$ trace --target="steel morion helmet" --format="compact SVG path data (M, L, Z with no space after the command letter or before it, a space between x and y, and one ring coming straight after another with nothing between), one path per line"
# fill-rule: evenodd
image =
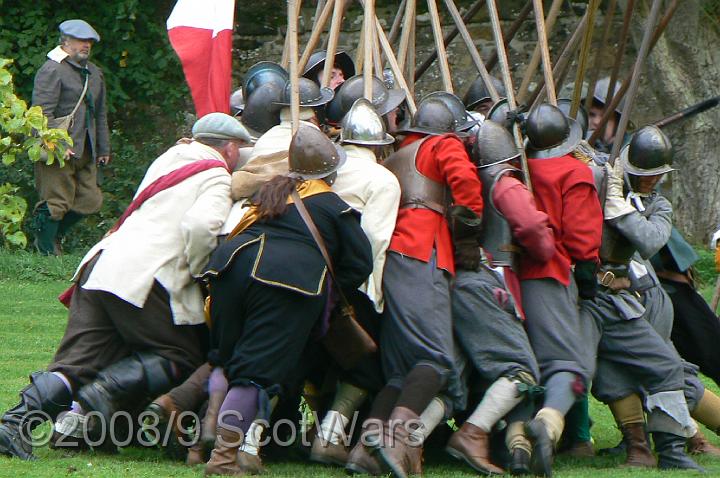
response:
M583 138L587 133L589 125L589 120L587 112L580 103L575 119L580 125L583 133ZM558 107L563 113L566 117L570 118L570 113L572 102L572 100L563 98L557 100Z
M525 126L528 141L526 147L528 158L549 158L563 156L573 151L581 141L582 131L579 125L575 120L567 118L560 109L547 103L543 103L534 109L528 116Z
M339 169L346 160L346 153L341 147L333 143L318 129L313 126L301 124L290 142L288 163L290 176L301 178L305 180L325 178Z
M333 91L329 88L321 88L314 82L306 78L300 77L298 82L299 92L299 103L301 107L315 107L324 105L331 101L334 95ZM289 79L284 86L283 93L281 101L276 102L277 105L286 106L291 106L291 82Z
M282 88L289 79L289 74L282 66L276 63L268 61L262 61L250 67L246 74L242 89L246 99L250 97L256 88L266 83L271 82Z
M492 100L488 89L482 77L478 76L473 82L466 93L463 101L467 109L471 110L480 103L485 101ZM503 83L498 79L494 77L491 77L491 81L497 92L500 98L504 98L506 95L506 91Z
M391 144L395 141L393 137L385 132L383 121L374 109L371 103L365 98L358 98L343 119L340 139L342 143L349 143L370 146Z
M517 147L511 134L502 126L490 120L486 120L482 125L476 135L476 140L473 145L472 154L472 158L474 162L479 168L483 168L506 162L517 158L521 155Z
M469 118L463 102L456 95L442 91L437 91L427 94L424 99L437 98L444 102L453 114L455 116L456 122L455 130L459 132L467 131L479 122L473 118Z
M372 77L372 97L371 102L377 113L382 116L397 108L407 96L404 91L396 89L388 89L380 79L376 77ZM340 102L343 115L347 113L358 98L364 97L364 82L363 76L357 75L345 81L338 89L337 98Z
M437 98L430 98L428 99L423 99L418 106L416 113L413 115L410 127L400 131L397 133L419 133L433 135L439 135L456 132L455 131L457 121L453 113L443 101Z
M649 125L643 127L634 134L629 144L624 147L620 154L620 158L623 162L624 169L628 174L638 176L650 176L663 174L676 170L671 165L673 154L672 144L667 136L657 127L653 125Z
M250 131L254 137L259 137L274 126L280 124L280 107L275 104L282 99L282 88L273 82L268 82L255 89L251 95L249 95L245 104L242 116L242 122Z
M608 90L610 83L610 77L605 77L600 79L596 82L593 94L593 98L594 102L598 103L604 107L607 97ZM626 99L624 96L623 98L618 104L615 110L616 114L622 114ZM616 81L612 92L613 98L621 87L621 83Z
M321 50L313 53L309 58L302 76L311 80L317 83L317 75L324 67L324 65L327 54L327 50ZM336 51L334 65L338 67L343 73L344 77L347 79L355 75L355 66L351 57L343 51Z

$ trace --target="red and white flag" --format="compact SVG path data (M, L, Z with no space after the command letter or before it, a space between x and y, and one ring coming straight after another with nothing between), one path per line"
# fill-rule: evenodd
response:
M232 56L232 39L235 4L234 0L178 0L167 21L167 25L170 42L180 59L184 73L192 95L198 118L212 112L230 113L229 101L231 86Z

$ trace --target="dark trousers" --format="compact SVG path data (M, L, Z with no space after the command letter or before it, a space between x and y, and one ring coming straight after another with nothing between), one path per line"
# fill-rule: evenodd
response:
M681 357L687 361L698 365L701 372L720 384L720 353L717 348L720 343L720 319L710 308L702 296L689 285L672 281L661 280L662 285L672 300L674 312L674 321L671 337L674 344Z
M265 388L279 385L285 386L289 383L313 330L326 305L326 294L310 296L282 287L266 285L252 278L251 273L257 253L257 246L251 246L240 250L230 266L210 283L212 330L212 344L218 348L219 360L231 386L245 385L253 383Z
M60 372L70 379L76 389L94 380L99 371L133 353L142 351L155 353L175 363L178 367L181 376L185 376L197 368L204 360L199 330L206 326L179 326L174 324L167 291L156 280L143 307L138 308L108 292L82 289L81 285L85 283L99 255L88 263L81 275L80 280L71 300L68 323L64 335L48 370Z

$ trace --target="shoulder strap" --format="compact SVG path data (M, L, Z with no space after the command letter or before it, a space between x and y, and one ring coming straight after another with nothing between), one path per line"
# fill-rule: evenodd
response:
M81 94L75 106L69 116L75 117L74 116L83 100L86 94L88 88L89 78L89 72L85 76L85 80L83 89Z
M319 248L329 270L331 277L337 286L338 293L344 305L349 304L337 280L334 270L332 262L324 241L311 216L304 204L302 199L296 189L292 189L291 195L298 212L306 225Z

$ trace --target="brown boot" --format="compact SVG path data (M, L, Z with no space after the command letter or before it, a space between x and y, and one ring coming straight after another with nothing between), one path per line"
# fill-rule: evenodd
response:
M199 442L189 447L185 462L186 466L193 466L206 463L207 461L204 448Z
M378 476L383 474L382 468L379 461L376 456L371 454L371 449L364 443L377 443L380 439L379 435L383 432L379 421L369 420L363 424L363 430L361 438L349 453L345 467L346 471L351 474L366 474Z
M657 467L657 462L648 444L643 423L633 423L623 425L621 429L626 445L627 456L626 460L622 466L627 467Z
M181 431L180 422L179 418L181 413L169 394L165 394L158 397L146 408L146 412L156 415L158 420L157 425L159 429L163 431L163 436L167 436L168 440L164 447L165 453L174 459L182 460L186 454L186 447L181 443L188 443L185 436ZM164 431L169 427L173 432L167 435Z
M405 407L395 407L383 432L383 440L375 449L384 468L389 471L397 478L406 478L411 471L422 467L415 462L418 457L417 452L411 453L409 448L413 447L418 448L421 444L415 442L411 436L411 431L413 427L421 426L418 414Z
M335 465L343 467L345 466L348 460L348 449L342 443L338 444L334 444L324 439L317 435L313 442L310 454L310 460L316 462L327 465Z
M225 398L225 394L214 393L209 395L207 410L201 422L201 433L200 442L202 443L206 450L212 449L215 439L215 431L217 428L217 423L220 409Z
M256 475L264 473L265 470L261 459L258 455L254 455L239 449L237 458L238 464L244 471L246 473L252 475Z
M422 475L423 472L422 467L424 459L423 453L424 449L422 445L418 446L408 447L408 452L410 459L411 466L413 466L408 473L411 475Z
M452 435L446 447L446 451L456 459L465 461L472 468L480 473L488 475L505 473L503 469L495 465L490 461L489 444L489 434L484 431L480 428L466 421L460 429Z
M242 431L234 431L218 426L215 443L215 447L212 451L211 456L205 468L205 476L215 475L234 476L243 476L248 474L239 466L237 459L238 455L238 450L243 441L243 435Z
M696 455L703 454L716 457L720 457L720 449L709 442L705 436L698 430L695 435L687 440L687 452Z
M595 452L594 447L592 441L574 442L569 448L564 451L564 454L570 456L577 458L587 458L595 456Z

